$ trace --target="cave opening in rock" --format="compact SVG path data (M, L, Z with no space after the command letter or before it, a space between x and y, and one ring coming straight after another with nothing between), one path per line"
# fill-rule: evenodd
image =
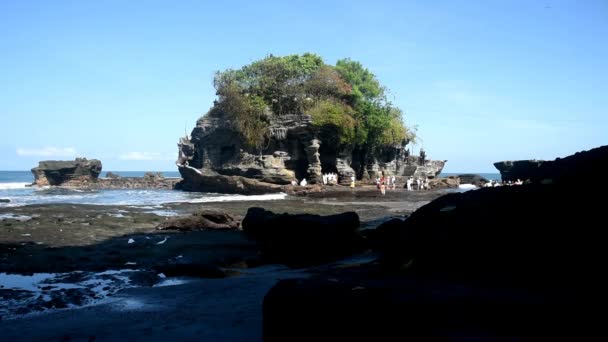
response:
M337 156L338 152L336 146L332 144L325 144L321 143L319 150L322 172L323 174L332 173L338 173L337 164Z
M221 147L220 156L220 165L224 165L224 164L229 162L234 158L235 152L236 150L234 145L229 145L231 146L225 146Z
M287 169L294 171L296 179L300 181L308 176L308 161L307 154L305 148L306 147L301 140L294 137L290 138L292 139L288 139L289 142L287 147L289 152L290 158L288 161L285 161L285 165Z

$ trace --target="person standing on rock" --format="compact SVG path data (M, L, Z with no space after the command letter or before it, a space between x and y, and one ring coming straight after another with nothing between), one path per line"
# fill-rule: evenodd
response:
M395 175L392 175L391 178L391 182L392 188L394 191L396 187L395 180L396 182L396 178Z
M355 176L351 176L351 181L350 186L351 188L355 188Z

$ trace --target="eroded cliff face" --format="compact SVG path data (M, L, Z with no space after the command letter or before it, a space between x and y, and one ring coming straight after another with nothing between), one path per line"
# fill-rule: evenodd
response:
M218 191L217 180L222 179L221 183L235 183L234 177L242 177L260 182L282 185L289 184L294 180L300 181L304 178L311 184L322 184L322 174L329 173L338 174L339 183L348 185L353 175L359 180L371 180L383 173L387 175L423 177L434 178L443 168L445 161L424 161L419 157L410 155L404 146L387 147L382 151L374 154L347 146L340 147L324 143L315 132L309 115L294 115L270 116L269 138L261 151L255 151L245 146L237 132L233 130L230 120L220 117L205 116L199 119L190 136L181 138L178 144L179 154L176 164L184 180L183 189L193 191ZM235 192L232 187L224 191ZM244 193L250 192L235 190Z
M58 185L84 185L96 182L99 175L102 169L101 161L94 159L88 160L85 158L77 158L72 161L54 161L52 160L39 162L39 166L31 170L35 178L34 184L39 186Z

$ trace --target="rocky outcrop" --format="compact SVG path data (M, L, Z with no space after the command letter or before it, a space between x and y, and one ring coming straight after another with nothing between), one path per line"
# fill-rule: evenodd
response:
M532 184L511 187L483 188L479 190L445 195L419 209L405 220L392 220L379 227L377 232L369 235L372 247L382 254L377 267L332 273L318 278L282 281L269 292L264 301L264 335L266 341L306 339L319 334L339 339L448 340L495 340L580 339L582 334L588 338L604 328L596 312L604 306L597 298L603 298L607 282L601 271L608 260L603 229L605 204L594 195L608 190L606 183L597 183L593 188L581 186L575 180L585 178L590 170L604 170L608 165L608 147L602 147L560 159L543 166L532 178ZM294 331L305 332L294 335Z
M89 160L85 158L77 158L73 161L41 161L38 166L31 170L35 179L34 184L39 186L58 185L81 186L96 182L99 175L102 169L101 161L95 159Z
M429 187L432 189L438 189L457 188L460 184L460 178L456 176L449 176L449 177L442 178L444 177L438 177L430 180L429 183Z
M277 262L293 267L310 266L332 261L350 255L354 252L359 251L363 248L363 238L359 233L359 218L356 213L350 212L336 215L324 216L305 214L296 215L284 214L275 214L260 208L250 208L242 222L242 226L245 233L257 241L259 246L262 257L271 262Z
M580 152L564 158L558 158L553 161L531 161L499 162L494 164L501 173L503 181L516 181L518 178L523 181L528 181L532 183L542 184L559 183L564 185L569 184L572 186L580 186L580 181L588 177L591 170L599 170L606 165L606 155L608 152L608 145L596 148L587 151Z
M459 180L459 184L471 184L480 187L484 186L484 184L489 182L487 179L479 175L475 174L460 174L462 175L458 175Z
M91 189L174 189L181 180L180 178L148 177L125 177L103 178L98 179L97 182L87 184L83 187Z
M157 230L168 230L189 231L227 229L236 230L240 229L241 218L227 213L207 210L205 210L186 217L181 217L169 218L157 226Z
M31 170L35 178L33 185L42 186L59 186L68 188L85 189L174 189L176 185L181 179L173 178L165 178L159 173L154 173L148 172L142 177L124 177L108 172L105 178L98 178L102 169L102 165L101 161L95 159L89 160L85 158L78 158L73 161L43 161L39 162L39 166Z
M322 173L337 173L339 184L348 185L352 176L365 180L373 179L383 173L387 175L425 177L432 178L439 174L443 168L445 161L433 161L410 155L405 146L388 147L373 153L366 151L353 150L352 146L340 147L322 141L316 134L309 115L270 115L267 141L261 150L254 150L246 146L225 116L217 114L215 116L207 115L199 119L190 136L182 137L178 144L178 155L177 166L184 179L182 189L190 191L215 191L219 188L223 191L246 193L248 187L234 186L218 187L218 183L226 183L230 177L242 177L265 184L286 185L295 180L299 181L305 178L309 184L322 184Z
M322 182L322 169L319 150L320 146L320 141L317 139L312 139L309 146L306 147L307 156L308 162L307 175L308 173L308 181L313 184Z
M281 186L252 179L241 176L209 175L204 175L201 171L189 166L183 166L179 169L184 179L175 188L187 191L216 192L219 193L236 193L250 195L274 193L278 193L284 191Z
M498 170L500 172L502 181L507 182L514 182L518 180L525 181L530 179L536 175L540 167L545 161L537 160L522 160L518 161L503 161L494 163L494 165Z

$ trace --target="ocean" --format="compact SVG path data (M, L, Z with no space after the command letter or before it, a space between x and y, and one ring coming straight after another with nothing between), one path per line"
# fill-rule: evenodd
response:
M104 205L158 206L162 204L180 202L199 203L229 201L261 201L282 199L287 198L286 194L253 195L249 196L212 193L194 193L179 191L156 189L123 189L101 190L75 190L45 187L28 187L34 180L32 173L28 171L0 171L0 199L8 200L8 202L0 201L0 207L14 207L28 205L58 203ZM144 175L145 171L110 171L124 177L140 177ZM177 171L161 172L166 177L181 177ZM101 177L105 177L106 172L102 172Z
M456 176L464 174L477 174L489 180L492 180L501 181L501 178L500 173L485 173L467 172L463 172L461 173L442 173L438 176L442 177L455 176Z
M261 201L282 199L286 198L287 194L252 195L252 196L211 193L194 193L170 190L152 189L123 189L101 190L74 190L44 187L28 187L34 180L32 173L28 171L0 171L0 198L8 201L0 201L0 207L14 207L27 205L57 203L104 205L156 206L168 203L184 202L195 203L230 201ZM140 177L144 175L145 171L110 171L124 177ZM488 179L500 181L500 173L477 173ZM179 173L175 171L161 172L165 177L180 177ZM442 173L441 178L462 173ZM106 172L102 172L101 177L105 177Z

